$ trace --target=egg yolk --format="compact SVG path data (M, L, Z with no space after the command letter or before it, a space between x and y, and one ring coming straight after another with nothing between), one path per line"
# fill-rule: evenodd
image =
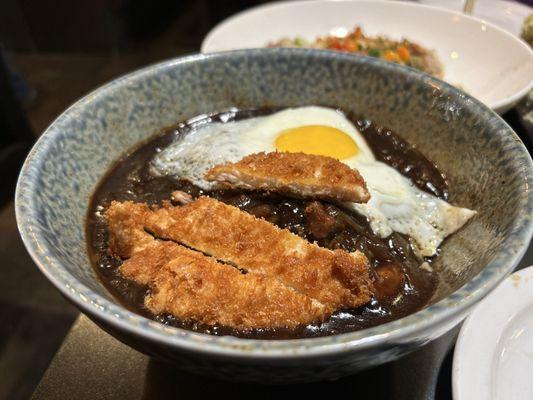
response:
M351 137L341 130L329 126L319 125L309 125L288 129L280 132L275 141L275 146L278 151L291 152L302 152L307 154L311 154L329 156L340 160L348 158L357 154L358 150L356 143Z

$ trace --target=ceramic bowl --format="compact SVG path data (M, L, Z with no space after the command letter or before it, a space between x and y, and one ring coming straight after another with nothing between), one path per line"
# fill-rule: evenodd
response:
M263 382L294 382L337 378L396 358L439 336L460 322L470 308L513 270L527 247L531 237L533 171L531 158L518 137L500 117L476 100L440 81L410 69L372 59L325 51L285 49L259 49L185 57L153 65L117 79L79 100L54 121L34 146L21 171L16 194L16 210L19 229L27 249L42 272L69 300L104 329L131 346L148 354L173 362L180 368L221 378ZM361 331L320 338L272 341L210 336L163 325L129 311L117 303L98 280L87 255L85 223L90 197L99 181L121 155L162 128L200 114L224 110L231 107L300 106L311 104L332 106L376 121L394 130L415 145L448 176L452 203L478 210L478 214L466 227L446 241L434 266L440 277L440 283L431 304L423 310L399 320Z
M310 40L327 35L344 35L359 24L367 35L385 35L394 39L406 38L434 50L444 66L444 80L460 88L481 101L500 114L510 109L533 88L533 52L527 44L503 29L486 21L457 12L409 2L369 0L318 0L302 1L298 0L271 3L259 6L232 16L215 27L206 37L202 45L202 52L210 52L249 48L265 47L268 43L286 37L300 37ZM478 3L476 10L483 6Z

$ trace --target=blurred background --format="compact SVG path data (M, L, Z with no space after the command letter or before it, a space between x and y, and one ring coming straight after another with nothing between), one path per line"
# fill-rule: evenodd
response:
M0 272L0 399L25 399L30 396L75 318L77 313L41 275L27 254L17 232L14 212L13 195L17 175L24 158L32 144L57 115L77 99L101 84L136 68L165 59L197 51L204 36L218 22L243 9L263 2L256 0L104 0L97 1L45 0L41 1L21 0L1 0L0 6ZM512 110L504 118L516 128L521 123Z

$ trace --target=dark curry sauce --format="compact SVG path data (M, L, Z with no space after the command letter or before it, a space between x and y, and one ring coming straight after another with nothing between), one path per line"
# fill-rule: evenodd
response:
M396 233L384 239L374 235L366 218L333 204L313 202L264 193L222 190L206 192L186 181L178 181L169 177L155 177L150 174L149 167L153 156L174 141L177 136L186 134L199 124L228 121L228 112L207 116L202 120L196 118L193 123L181 123L154 137L120 159L101 181L92 198L87 219L88 248L92 263L103 284L119 302L132 311L165 324L205 333L263 339L283 339L322 336L354 331L388 322L415 312L427 304L436 289L436 275L429 270L419 268L423 261L414 254L406 236ZM122 261L107 254L107 229L103 215L111 200L145 202L153 206L169 199L174 190L181 190L194 196L207 195L240 208L327 248L351 251L361 250L370 260L376 279L377 296L368 305L355 309L337 311L323 324L305 326L295 329L258 330L243 332L222 326L212 327L178 319L170 315L153 315L142 305L148 288L121 277L119 270ZM368 120L351 119L364 136L377 159L390 165L409 178L420 188L443 199L447 199L448 191L446 180L436 167L419 152L393 132ZM230 113L231 119L238 120L271 113L278 110L242 110Z

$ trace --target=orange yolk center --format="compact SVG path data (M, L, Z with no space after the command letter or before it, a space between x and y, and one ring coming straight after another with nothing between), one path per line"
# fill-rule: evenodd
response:
M275 141L275 146L278 151L289 152L302 152L308 154L322 155L332 157L341 160L349 158L357 154L358 150L356 143L351 137L341 130L329 126L319 125L308 125L289 129L280 132Z

